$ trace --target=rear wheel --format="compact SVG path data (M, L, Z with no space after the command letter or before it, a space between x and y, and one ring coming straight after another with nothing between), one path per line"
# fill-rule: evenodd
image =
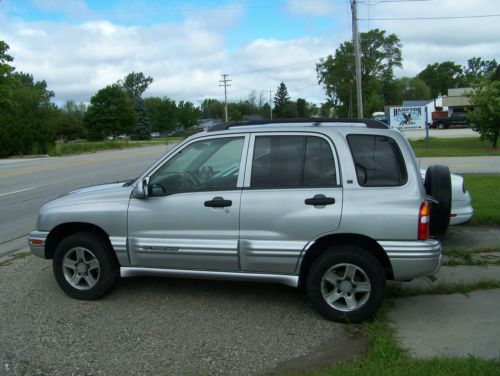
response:
M385 297L386 285L386 279L384 271L377 259L370 253L358 247L350 246L341 246L326 252L318 257L309 270L306 285L309 298L317 310L326 318L330 320L344 322L359 322L371 318L381 305Z
M71 297L82 300L91 300L98 299L106 294L113 286L119 276L119 266L112 252L102 238L93 233L77 233L67 237L60 242L55 251L53 259L53 270L55 278L62 290Z

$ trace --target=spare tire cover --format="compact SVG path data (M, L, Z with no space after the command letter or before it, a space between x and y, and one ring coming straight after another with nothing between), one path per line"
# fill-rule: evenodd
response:
M452 199L451 194L451 177L449 169L447 166L439 165L432 165L427 168L424 184L427 194L437 200L439 203L433 203L431 207L430 224L430 233L432 236L441 237L446 233L450 222L451 204Z

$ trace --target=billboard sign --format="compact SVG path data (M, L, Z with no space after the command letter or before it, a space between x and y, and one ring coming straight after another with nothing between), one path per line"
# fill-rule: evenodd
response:
M426 119L425 106L410 106L406 107L391 107L389 110L389 124L391 128L406 129L425 129L426 125Z

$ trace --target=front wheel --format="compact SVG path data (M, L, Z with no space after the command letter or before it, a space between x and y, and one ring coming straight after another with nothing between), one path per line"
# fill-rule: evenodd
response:
M341 246L330 250L322 254L311 266L306 282L307 291L309 298L317 310L326 318L333 321L348 322L355 323L369 319L380 307L384 299L386 290L386 279L384 271L377 259L370 253L360 248L352 246Z
M82 300L93 300L98 299L106 294L113 286L119 276L119 265L111 250L102 238L93 233L86 233L82 232L71 235L62 240L56 248L53 259L53 270L55 278L62 290L71 297Z

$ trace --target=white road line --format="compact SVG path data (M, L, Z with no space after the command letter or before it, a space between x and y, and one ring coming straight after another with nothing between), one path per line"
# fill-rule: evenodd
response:
M31 187L29 188L19 190L6 193L0 194L0 198L2 196L4 196L17 193L23 192L35 189L38 187Z

